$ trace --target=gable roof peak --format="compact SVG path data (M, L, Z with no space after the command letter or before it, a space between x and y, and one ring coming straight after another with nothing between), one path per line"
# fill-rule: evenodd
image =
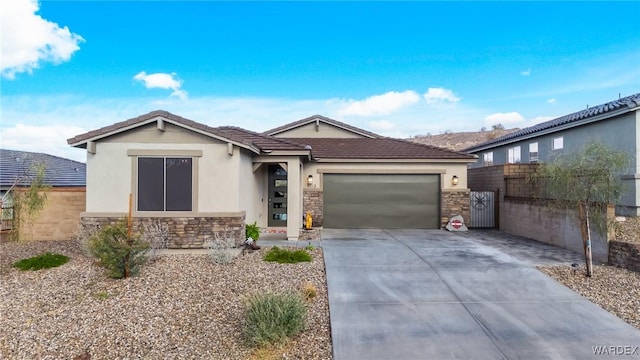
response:
M316 114L269 130L263 132L263 134L272 136L299 127L318 121L358 134L370 138L382 138L382 136L372 132L356 127L322 115Z

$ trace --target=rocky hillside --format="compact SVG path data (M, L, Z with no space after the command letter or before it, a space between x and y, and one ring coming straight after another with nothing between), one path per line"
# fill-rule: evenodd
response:
M435 135L430 135L416 136L409 139L411 141L459 151L477 144L520 130L517 127L512 129L498 129L473 132L451 132Z

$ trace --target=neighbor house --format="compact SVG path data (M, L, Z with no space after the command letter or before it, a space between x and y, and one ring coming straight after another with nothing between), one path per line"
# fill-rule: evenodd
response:
M42 240L67 240L73 237L80 222L80 214L85 211L85 204L86 168L84 163L47 154L31 152L0 149L0 194L4 200L2 204L2 223L3 239L8 237L7 232L12 230L17 225L14 220L18 215L13 206L13 192L21 192L28 189L39 165L45 166L44 183L50 187L46 193L47 197L44 208L35 218L32 223L23 223L21 228L17 229L23 239Z
M289 239L298 239L305 212L312 213L314 227L339 228L441 228L452 215L469 216L469 194L466 175L468 164L476 160L475 156L379 135L318 115L307 118L261 133L234 127L212 127L163 111L156 111L76 136L68 140L69 145L87 149L87 188L86 211L82 216L84 223L112 222L130 212L137 225L160 221L170 227L170 247L198 247L216 231L232 231L237 239L243 237L244 224L256 222L263 230L279 229Z
M558 154L580 151L588 142L599 141L615 150L627 153L631 161L626 173L622 177L625 187L625 191L616 209L619 215L640 216L640 92L629 96L592 107L523 129L468 148L464 150L479 157L478 161L470 165L471 169L509 164L525 164L547 162ZM482 179L479 174L472 185L479 190L493 189L493 185L484 187L477 182ZM480 174L484 172L470 172Z

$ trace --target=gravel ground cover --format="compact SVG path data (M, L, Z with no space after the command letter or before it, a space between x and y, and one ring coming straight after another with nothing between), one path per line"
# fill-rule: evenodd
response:
M539 267L541 271L575 291L640 330L640 273L613 266L603 265L594 265L594 275L590 278L584 277L584 265L581 263L581 271L574 273L569 267L561 266ZM622 221L618 221L616 227L616 240L640 243L640 217L629 217Z
M616 228L616 240L620 241L636 243L640 243L640 217L627 217L622 221L617 221L615 226Z
M231 264L219 265L212 263L207 255L165 255L146 265L138 277L120 280L108 279L103 270L83 255L74 242L64 241L48 242L43 241L24 244L10 243L0 245L0 358L5 359L233 359L331 359L330 325L322 249L312 250L313 261L309 263L283 264L265 262L261 259L265 249L237 257ZM246 296L258 292L294 289L298 291L309 282L318 289L318 296L308 304L307 329L282 348L255 351L244 345L242 334ZM56 252L72 257L69 262L58 268L36 271L20 271L11 267L12 263L22 258L33 256L47 251Z
M640 329L640 273L613 266L603 265L594 265L592 278L584 276L584 266L581 266L579 271L575 272L568 266L561 266L539 267L540 270L568 287L636 328Z

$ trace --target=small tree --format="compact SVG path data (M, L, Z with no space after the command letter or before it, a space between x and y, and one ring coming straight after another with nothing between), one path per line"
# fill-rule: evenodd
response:
M626 168L628 164L627 153L614 151L601 142L591 142L585 146L582 151L560 155L551 162L540 166L537 172L530 180L540 186L539 190L545 192L545 196L555 199L551 204L556 207L577 210L577 220L581 230L587 271L586 275L592 277L591 228L603 235L607 232L607 219L606 215L607 205L620 200L623 188L620 175Z
M12 186L2 199L2 204L8 200L12 203L13 209L13 225L10 233L12 240L16 241L26 239L20 231L27 226L31 226L39 214L44 208L47 198L47 191L51 188L45 181L46 171L46 167L44 163L32 164L30 174L26 172L22 175L17 177ZM20 189L28 184L28 186L25 191Z
M99 259L102 266L109 270L109 276L117 279L135 276L148 259L149 242L142 240L139 235L130 238L128 235L127 220L123 219L113 225L109 225L102 228L95 233L88 239L87 246L90 253L95 257Z

